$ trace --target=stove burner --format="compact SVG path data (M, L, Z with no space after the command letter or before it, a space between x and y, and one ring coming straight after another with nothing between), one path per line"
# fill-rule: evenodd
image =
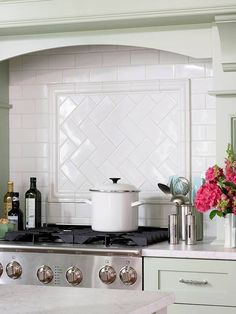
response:
M133 246L145 246L167 240L168 238L168 232L167 228L147 227L139 227L137 231L131 232L120 232L116 233L104 232L100 232L92 230L90 226L67 226L53 225L49 225L45 227L20 231L7 232L5 236L5 240L12 241L23 241L35 243L54 243L56 242L76 244L101 244L107 247L114 245Z

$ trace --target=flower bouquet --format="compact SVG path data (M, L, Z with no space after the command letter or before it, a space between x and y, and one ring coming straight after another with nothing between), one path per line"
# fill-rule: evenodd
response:
M236 161L234 161L234 153L231 145L229 143L227 149L227 157L225 160L225 168L224 170L217 165L209 168L206 172L204 183L199 189L196 194L195 202L195 206L199 212L205 212L212 209L209 216L212 220L216 215L220 217L224 217L228 214L232 214L236 215Z

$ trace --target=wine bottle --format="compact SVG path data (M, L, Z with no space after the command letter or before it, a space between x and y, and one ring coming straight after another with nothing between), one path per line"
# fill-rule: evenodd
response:
M30 188L25 194L25 199L26 219L26 229L34 228L38 228L41 227L41 192L37 189L36 184L36 178L31 176L30 181Z
M20 211L19 193L17 192L13 192L12 201L12 208L8 213L8 219L9 223L14 224L14 231L23 230L23 214L21 210Z
M13 189L13 183L12 181L8 181L7 186L8 187L7 190L6 194L4 196L4 207L3 218L8 218L8 213L12 208Z

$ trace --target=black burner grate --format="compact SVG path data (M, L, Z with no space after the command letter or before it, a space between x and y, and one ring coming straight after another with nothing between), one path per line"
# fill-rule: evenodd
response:
M145 227L139 227L137 231L131 232L120 232L116 233L106 232L100 232L92 230L90 226L70 226L48 225L49 226L36 229L32 229L20 231L7 232L5 236L5 240L14 241L23 241L35 243L45 242L48 243L53 243L58 242L76 244L101 244L107 246L117 245L130 246L145 246L167 240L168 238L168 232L167 228Z

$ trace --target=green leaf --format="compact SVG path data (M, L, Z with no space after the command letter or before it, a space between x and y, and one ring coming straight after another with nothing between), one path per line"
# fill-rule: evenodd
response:
M220 217L223 217L223 212L219 211L218 210L216 214Z
M236 185L234 183L227 181L223 183L225 184L223 185L227 186L231 187L231 188L236 190Z
M212 220L218 212L217 210L212 210L210 213L209 218Z

